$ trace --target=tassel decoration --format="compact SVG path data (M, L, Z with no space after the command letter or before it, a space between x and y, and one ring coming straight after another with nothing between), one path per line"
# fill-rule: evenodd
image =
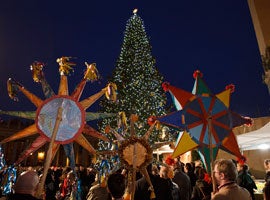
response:
M104 130L104 131L106 134L110 133L111 129L110 125L106 125L106 126Z
M73 57L60 57L62 58L58 58L56 61L59 65L59 69L60 75L70 75L71 72L74 72L74 70L72 66L75 66L76 64L72 62L69 62L69 60Z
M42 82L40 81L44 78L43 69L43 68L45 64L41 62L35 61L30 67L31 72L32 70L32 77L35 82Z
M150 197L150 199L155 199L156 197L156 195L155 195L153 186L150 186L148 190L152 191L151 192Z
M84 74L84 79L88 80L92 82L96 81L96 80L100 79L100 75L96 67L96 63L88 64L86 61L85 64L87 67L87 68Z
M100 185L103 189L104 188L107 186L107 181L105 176L101 176Z
M121 111L123 112L119 112L119 117L118 128L122 128L122 130L125 130L127 126L127 120L125 112Z
M104 157L104 159L103 157L99 167L99 171L100 183L101 187L105 187L107 186L107 182L108 174L110 173L111 169L109 162L107 159L107 158Z
M113 100L111 101L116 102L117 98L117 87L115 83L109 83L107 86L107 91L106 89L105 95L108 100Z
M9 78L7 82L7 89L9 97L13 100L17 102L19 101L19 100L17 96L17 94L19 90L18 86L22 86L20 84L13 80L14 79Z
M157 130L161 130L161 125L159 121L157 121L156 124L156 128Z
M138 115L134 114L133 113L130 117L131 121L136 122L137 122L139 118Z

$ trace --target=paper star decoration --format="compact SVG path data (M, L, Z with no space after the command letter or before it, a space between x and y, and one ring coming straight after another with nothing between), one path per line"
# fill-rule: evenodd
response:
M36 61L31 66L32 73L34 81L40 83L42 86L43 92L46 98L44 101L29 91L19 83L11 79L7 81L8 94L13 100L18 101L17 92L20 91L37 107L37 111L0 111L0 114L5 114L35 120L35 123L7 138L0 142L4 143L38 134L37 137L33 142L29 148L24 151L15 164L19 164L23 160L51 140L53 130L57 121L57 114L58 108L62 107L61 119L52 148L52 161L60 145L63 145L68 158L69 158L71 167L75 167L73 147L73 140L80 145L93 155L97 152L82 133L107 141L109 139L88 125L86 122L92 120L102 118L115 116L114 114L106 113L101 113L85 112L89 107L101 97L105 94L109 99L116 100L116 85L111 83L99 92L83 100L79 100L86 84L89 81L96 81L99 77L95 63L91 64L86 63L86 69L83 78L71 95L69 95L68 86L68 80L67 76L73 71L74 63L70 61L71 57L61 57L56 60L59 65L60 81L58 92L56 95L46 80L43 72L44 64Z
M210 170L210 162L216 158L219 148L238 157L242 156L235 136L231 128L245 124L251 124L251 119L246 117L241 116L233 111L229 110L230 100L230 95L234 90L234 86L232 85L227 86L225 90L218 94L214 95L206 85L202 78L202 73L198 70L193 73L195 81L192 93L173 86L168 83L163 83L164 90L170 92L178 110L178 111L156 118L161 123L176 128L183 131L179 136L176 142L176 147L171 157L176 157L190 150L197 148L200 155L208 171Z

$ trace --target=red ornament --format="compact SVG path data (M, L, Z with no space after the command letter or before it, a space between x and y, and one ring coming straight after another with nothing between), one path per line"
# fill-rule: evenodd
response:
M162 85L163 90L166 92L170 89L169 88L170 83L168 82L163 82Z
M203 74L198 70L196 70L195 72L194 70L193 77L195 79L199 76L201 79L203 76Z
M249 117L245 117L246 122L245 125L249 127L253 124L253 120Z
M170 166L174 165L175 163L174 158L173 160L172 155L168 155L165 160L165 163Z
M245 156L243 155L239 158L237 158L237 162L241 165L244 165L247 160Z
M148 125L150 125L150 126L154 124L156 120L156 117L154 116L150 116L147 121Z
M211 176L209 174L205 173L204 176L204 181L208 183L209 185L212 181Z
M231 91L229 92L233 93L235 90L235 85L234 84L230 84L225 87L226 90L230 89Z

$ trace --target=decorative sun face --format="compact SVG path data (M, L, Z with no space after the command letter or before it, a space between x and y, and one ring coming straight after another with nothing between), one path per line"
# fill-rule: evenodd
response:
M19 164L19 163L48 142L52 141L52 135L56 123L58 110L61 106L62 110L61 115L61 120L59 124L53 146L53 158L60 145L68 145L75 141L93 155L97 152L82 133L107 141L109 139L85 123L88 121L102 118L115 116L115 114L85 112L87 109L104 94L109 98L110 96L114 101L116 97L115 93L116 85L111 83L99 92L79 102L79 100L86 84L86 82L97 80L99 76L94 64L86 64L86 69L83 78L71 95L69 95L68 86L68 81L67 77L72 70L76 63L70 62L71 57L61 57L56 60L59 64L60 82L58 92L56 95L46 80L42 70L44 68L44 64L36 61L31 65L32 75L34 81L41 84L46 99L42 100L29 91L19 83L11 79L8 80L7 85L9 96L14 100L18 100L17 96L17 92L20 91L37 107L37 111L22 112L0 111L1 114L6 114L35 120L35 124L31 125L0 142L3 143L38 134L40 135L35 139L30 147L26 150L22 154L15 164Z

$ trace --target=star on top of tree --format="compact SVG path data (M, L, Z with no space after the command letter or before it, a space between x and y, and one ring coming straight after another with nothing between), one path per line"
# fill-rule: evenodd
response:
M137 14L138 10L136 7L133 11L133 14Z

